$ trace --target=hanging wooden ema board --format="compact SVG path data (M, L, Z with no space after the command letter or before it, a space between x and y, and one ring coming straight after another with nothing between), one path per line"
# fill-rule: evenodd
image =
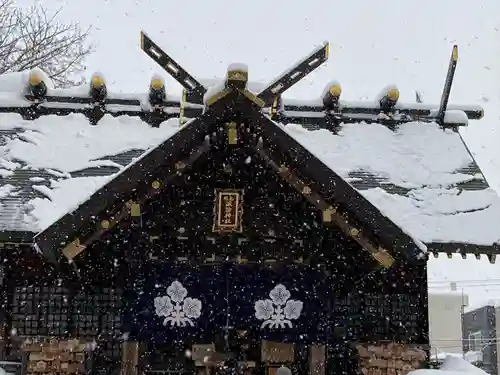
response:
M243 190L239 189L215 189L214 218L213 231L225 233L236 232L241 233L243 228L242 227L243 200Z
M27 360L27 375L39 374L53 374L57 373L74 374L84 374L88 372L86 361L87 355L93 348L93 343L83 342L77 339L69 340L43 339L41 340L26 340L22 345L22 350L28 353Z

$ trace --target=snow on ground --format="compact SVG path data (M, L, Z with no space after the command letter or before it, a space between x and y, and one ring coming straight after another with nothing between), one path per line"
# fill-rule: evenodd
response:
M483 359L482 352L469 351L461 354L444 352L439 351L436 353L431 350L431 360L441 362L444 364L448 357L453 357L461 359L465 359L469 363L473 363L482 362ZM454 370L457 371L463 371L467 372L470 367L462 365L461 361L459 361L458 365L450 364L450 360L448 359L446 367L450 369L450 365L456 368L462 368L462 370Z
M465 375L488 375L485 371L473 365L464 359L460 357L454 355L450 355L445 358L443 363L439 369L421 369L412 371L407 374L410 375L456 375L460 374Z

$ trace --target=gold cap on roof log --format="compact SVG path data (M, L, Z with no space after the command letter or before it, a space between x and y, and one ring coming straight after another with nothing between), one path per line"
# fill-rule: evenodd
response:
M166 100L166 90L165 83L162 77L158 76L159 75L154 75L150 81L149 90L149 103L153 106L161 106Z
M155 75L154 75L151 80L150 85L151 88L156 90L163 89L165 86L164 81L161 76Z
M28 81L31 86L37 85L43 82L43 77L41 73L39 71L35 70L31 70L29 73Z
M248 79L248 69L246 65L237 63L239 64L232 64L228 67L225 86L230 88L245 89L247 85Z
M94 73L91 78L91 88L96 89L97 89L101 88L105 86L105 82L103 76L98 73Z
M42 99L47 93L47 86L44 81L44 77L43 72L37 69L32 69L29 73L28 80L29 92L37 99Z
M379 97L379 102L380 108L384 111L388 111L392 109L397 103L399 99L400 95L400 92L398 88L394 86L390 86L386 88L385 88L382 93Z
M89 93L92 99L96 102L103 102L107 95L107 90L106 86L105 81L102 75L98 73L94 73L91 78L90 83L90 91Z
M333 109L338 105L342 92L342 88L340 84L340 83L334 81L329 84L324 91L323 98L322 97L323 102L323 106L328 109Z

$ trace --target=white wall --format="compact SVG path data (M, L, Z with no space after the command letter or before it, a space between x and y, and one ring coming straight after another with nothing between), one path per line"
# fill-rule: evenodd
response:
M451 353L462 354L462 308L468 306L468 300L467 296L457 292L453 293L429 293L429 326L430 334L431 356L435 356L438 353Z

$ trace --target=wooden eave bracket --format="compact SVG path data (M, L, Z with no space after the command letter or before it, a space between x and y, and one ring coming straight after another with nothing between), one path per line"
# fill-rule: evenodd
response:
M450 258L455 254L460 254L462 259L466 259L470 254L474 255L477 260L481 259L482 255L486 256L490 263L494 264L496 261L497 255L500 254L500 244L486 245L479 245L463 243L426 243L429 252L436 258L438 258L440 254L446 254L447 257Z

